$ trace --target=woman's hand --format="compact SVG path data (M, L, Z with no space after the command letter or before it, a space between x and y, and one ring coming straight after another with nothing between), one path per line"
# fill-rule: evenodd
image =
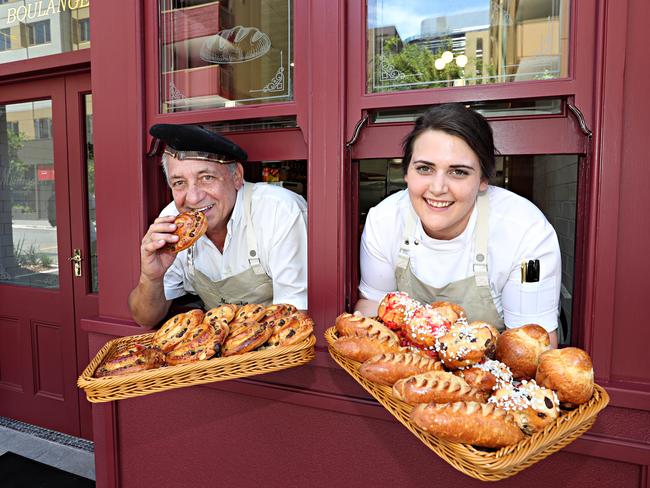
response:
M379 303L375 301L364 298L360 298L356 303L354 309L354 313L362 315L369 317L376 317L378 313Z

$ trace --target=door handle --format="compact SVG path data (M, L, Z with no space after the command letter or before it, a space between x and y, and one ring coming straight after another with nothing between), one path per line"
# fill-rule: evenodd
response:
M73 263L73 269L75 277L82 277L82 262L83 258L80 249L73 249L73 256L68 259Z

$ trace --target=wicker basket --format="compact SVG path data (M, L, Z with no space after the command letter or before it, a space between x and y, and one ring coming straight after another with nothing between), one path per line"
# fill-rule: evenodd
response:
M87 400L94 403L125 399L180 387L209 383L267 373L305 364L315 358L314 347L316 340L313 334L306 340L298 344L257 351L185 364L158 368L122 376L109 376L98 378L93 377L95 371L105 358L117 348L135 344L150 345L154 333L112 339L99 351L78 379L77 385L86 391Z
M451 442L436 437L418 428L410 419L412 406L393 397L391 388L371 382L359 374L358 369L361 363L347 359L336 352L331 346L338 337L336 330L333 326L325 331L325 337L329 344L329 352L333 359L344 369L400 422L432 450L455 468L465 474L483 481L496 481L510 477L564 447L591 428L599 411L606 407L610 398L602 387L595 385L594 394L590 401L571 411L562 411L560 418L540 432L528 437L516 444L493 451L480 450L470 445Z

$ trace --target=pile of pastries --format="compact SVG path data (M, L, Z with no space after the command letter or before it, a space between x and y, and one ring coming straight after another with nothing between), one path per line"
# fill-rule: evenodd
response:
M340 355L361 363L359 373L370 381L392 387L392 396L414 406L410 418L420 428L446 440L490 448L499 448L519 442L527 436L542 430L558 418L561 410L573 408L590 400L593 394L594 380L592 361L586 352L577 348L551 349L549 335L540 325L530 324L500 333L493 325L480 321L469 321L462 307L448 302L438 302L423 305L404 293L388 293L380 303L378 320L346 313L337 317L336 326L339 337L332 346Z
M241 306L226 304L205 312L197 309L176 315L163 324L153 336L149 346L137 344L117 349L100 364L95 373L95 377L122 375L161 367L188 363L223 356L230 356L261 349L267 349L296 344L308 338L313 332L313 320L291 304L275 304L268 306L257 304L248 304Z

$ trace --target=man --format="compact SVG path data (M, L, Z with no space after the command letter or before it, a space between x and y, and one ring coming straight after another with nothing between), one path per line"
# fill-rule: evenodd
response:
M129 306L135 321L147 329L156 326L167 314L172 300L188 293L198 295L208 309L223 303L290 303L301 309L307 309L307 256L306 203L303 198L286 189L262 183L253 184L244 181L242 163L247 160L246 152L229 140L198 126L186 125L156 124L149 132L167 145L161 162L174 199L150 226L141 243L141 271L139 282L129 295ZM208 230L192 247L176 254L163 249L166 244L176 242L174 219L178 213L202 208L208 223Z

